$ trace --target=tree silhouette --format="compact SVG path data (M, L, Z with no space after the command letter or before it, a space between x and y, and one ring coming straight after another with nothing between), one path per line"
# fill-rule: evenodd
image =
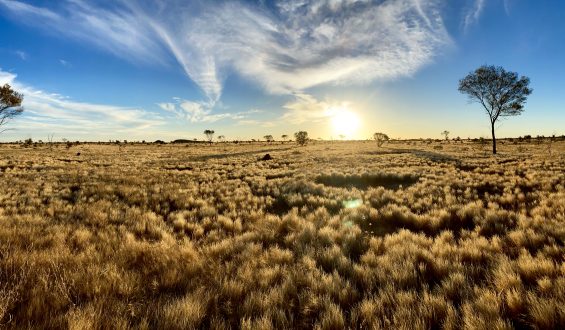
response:
M481 104L484 108L489 116L491 125L492 143L493 154L496 154L495 122L501 117L516 116L523 112L525 103L528 95L532 94L532 89L529 88L530 79L524 76L519 77L517 72L508 72L503 67L487 66L481 66L473 72L469 73L466 77L460 80L458 89L462 93L467 94L470 100Z
M448 139L448 135L449 137L450 132L446 130L444 130L444 131L440 133L443 135L444 135L446 142Z
M275 140L274 139L272 135L265 135L264 138L267 142L271 142Z
M225 138L225 136L223 135L219 135L218 137L218 141L223 142L224 142Z
M280 137L284 140L282 141L286 141L288 137L288 135L284 134Z
M374 133L373 138L377 143L378 147L380 147L386 142L390 139L389 138L386 134L378 132L376 133Z
M13 90L9 84L5 84L4 86L0 87L0 128L13 118L19 115L23 112L23 108L21 106L23 99L23 95ZM5 130L0 130L0 133L6 131Z
M212 143L213 137L215 132L213 131L215 130L206 129L204 132L209 143Z
M301 146L306 144L308 140L308 133L305 131L299 131L294 134L296 142Z

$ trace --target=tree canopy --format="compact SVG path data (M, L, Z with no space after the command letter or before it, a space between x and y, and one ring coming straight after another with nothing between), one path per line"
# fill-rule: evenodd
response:
M308 133L305 131L299 131L294 134L296 142L300 145L304 145L307 143L308 139Z
M208 142L212 142L214 134L215 133L214 130L207 129L204 131L204 135L205 134L208 141Z
M5 84L4 86L0 87L0 127L4 125L11 119L16 116L21 114L23 111L21 104L23 100L23 95L13 90L9 84Z
M523 111L527 96L533 92L529 87L530 79L524 76L519 77L518 73L507 71L503 68L499 66L489 66L485 65L480 67L473 72L469 73L466 77L460 80L458 88L461 93L468 95L470 101L480 103L483 107L489 116L493 141L493 153L496 154L495 122L501 117L520 115Z
M388 135L384 134L385 133L376 132L375 134L374 132L373 138L377 143L377 144L380 148L384 143L388 141L389 139Z

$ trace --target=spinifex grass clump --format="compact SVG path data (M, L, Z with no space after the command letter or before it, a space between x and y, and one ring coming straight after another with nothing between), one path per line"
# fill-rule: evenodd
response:
M127 153L118 153L119 145L80 144L68 150L62 144L29 149L1 145L0 180L0 322L6 328L229 328L267 329L274 328L462 329L493 328L551 329L565 327L565 175L565 143L555 142L550 156L541 144L527 143L527 158L514 144L501 144L497 158L488 158L466 141L447 145L437 152L432 144L396 145L402 153L375 152L378 148L374 143L348 142L299 145L284 144L223 146L203 144L188 148L182 145L128 145ZM268 161L258 161L267 152L273 157Z

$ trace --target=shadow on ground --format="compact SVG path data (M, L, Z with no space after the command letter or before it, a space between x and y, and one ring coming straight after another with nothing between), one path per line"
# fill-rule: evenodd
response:
M344 188L356 188L361 190L365 190L371 187L383 187L387 189L398 189L407 187L418 182L419 177L411 174L394 174L378 173L376 174L350 175L338 175L334 174L328 175L321 175L315 178L315 182L321 184L328 186Z

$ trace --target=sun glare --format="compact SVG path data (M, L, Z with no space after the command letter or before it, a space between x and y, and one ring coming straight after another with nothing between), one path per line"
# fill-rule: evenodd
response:
M360 120L357 114L347 109L343 108L334 109L331 121L334 130L337 134L341 135L345 135L346 138L352 138L355 134L359 128L360 124Z

